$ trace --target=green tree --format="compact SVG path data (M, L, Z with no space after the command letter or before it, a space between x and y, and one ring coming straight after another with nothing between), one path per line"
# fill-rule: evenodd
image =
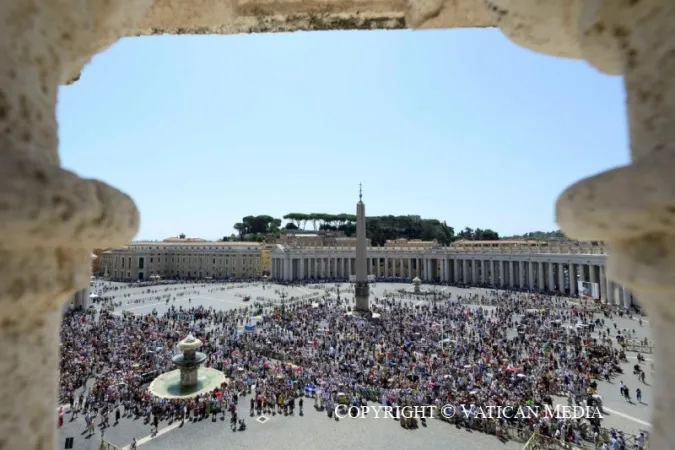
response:
M521 235L516 235L505 237L502 239L519 240L525 240L529 239L540 240L546 240L553 239L557 240L568 239L561 230L555 230L546 232L542 231L536 231L525 233Z

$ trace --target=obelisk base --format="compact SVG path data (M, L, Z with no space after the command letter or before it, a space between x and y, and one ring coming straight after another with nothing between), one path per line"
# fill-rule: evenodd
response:
M357 312L370 312L369 305L369 287L368 282L358 281L355 284L355 298L356 304L354 310Z

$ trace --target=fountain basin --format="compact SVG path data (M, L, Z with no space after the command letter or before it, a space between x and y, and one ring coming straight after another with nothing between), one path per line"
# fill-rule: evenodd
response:
M212 368L200 368L196 375L194 384L190 385L184 385L181 381L181 370L179 369L168 372L159 376L153 380L149 387L149 391L154 395L161 398L170 399L180 399L189 398L212 391L216 388L220 387L222 383L228 381L224 373Z

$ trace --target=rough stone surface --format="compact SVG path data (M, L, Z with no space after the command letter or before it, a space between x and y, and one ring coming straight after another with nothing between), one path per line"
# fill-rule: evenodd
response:
M64 80L69 62L87 60L95 49L91 45L94 33L103 30L115 39L129 21L123 6L104 1L81 2L76 0L38 1L8 0L0 3L0 191L0 365L3 381L0 390L0 449L51 449L55 448L59 327L62 301L75 291L88 285L91 250L95 247L123 244L133 237L138 226L138 212L129 197L98 181L82 179L59 167L57 126L55 112L57 87Z
M675 240L675 177L671 177L675 153L675 3L671 0L274 0L6 0L0 3L0 200L0 351L4 355L0 368L10 382L0 389L0 449L45 449L54 447L54 410L56 390L59 301L87 284L90 248L120 245L132 238L138 226L138 214L130 198L97 181L83 180L59 167L55 105L58 84L75 81L91 57L124 36L165 33L228 33L336 29L370 29L499 26L510 39L522 46L545 54L586 59L602 72L624 74L628 101L632 165L579 182L560 197L557 207L558 222L572 237L606 239L610 244L610 275L632 288L652 315L662 361L675 358L675 345L668 338L675 324L672 281ZM657 398L651 449L669 448L675 437L675 393ZM675 365L658 366L661 386L675 383Z
M63 82L72 82L78 79L83 68L93 54L108 47L119 37L164 34L231 34L242 33L287 32L302 30L361 30L419 28L484 27L494 26L494 18L489 14L485 0L195 0L125 0L125 20L109 21L97 20L103 25L92 39L91 52L72 61Z
M637 0L609 2L587 1L580 22L583 33L581 54L598 69L612 73L623 73L626 87L631 145L631 164L582 180L566 190L557 202L557 219L563 230L571 237L589 239L605 239L608 243L608 276L629 287L649 313L655 332L656 351L660 361L675 361L675 344L671 338L675 324L675 176L675 30L675 3L670 0ZM675 429L672 425L675 415L675 394L669 388L675 380L675 363L658 365L655 388L659 394L654 403L654 417L650 448L659 449L670 448L675 440Z

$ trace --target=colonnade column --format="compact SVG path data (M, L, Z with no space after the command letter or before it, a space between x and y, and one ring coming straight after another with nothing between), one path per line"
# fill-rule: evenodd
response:
M587 267L589 267L589 279L590 283L597 283L598 281L597 282L596 266L591 264Z
M519 285L521 289L525 289L525 262L521 260L517 262L518 266L519 280Z
M404 258L400 258L399 262L400 278L406 278L404 268Z
M621 286L615 283L614 286L616 292L615 294L618 306L623 306L624 304L624 296L623 294L624 292Z
M576 297L577 293L577 273L576 264L572 263L569 263L568 272L568 277L570 292L570 297Z
M623 303L624 308L629 308L631 305L631 294L629 290L624 286L621 287L621 288Z
M615 286L613 282L611 280L607 279L606 285L607 289L607 300L608 304L612 305L616 305L615 294Z
M565 292L565 285L564 268L564 264L562 263L557 263L558 292L562 294L566 293Z
M454 279L455 282L460 283L463 281L462 268L462 260L460 259L455 258L453 261L453 265Z
M544 267L542 262L537 262L537 290L541 292L545 290L545 282L544 271Z
M527 263L528 267L528 288L531 290L535 289L534 288L534 267L532 262L528 261Z
M607 302L607 288L606 277L605 266L600 264L599 269L599 284L600 300L603 302Z
M513 288L517 287L515 285L515 278L514 261L510 260L509 262L508 260L509 268L509 287Z
M548 264L547 262L548 282L548 290L552 292L556 290L556 285L555 272L557 265L554 263L549 262Z

